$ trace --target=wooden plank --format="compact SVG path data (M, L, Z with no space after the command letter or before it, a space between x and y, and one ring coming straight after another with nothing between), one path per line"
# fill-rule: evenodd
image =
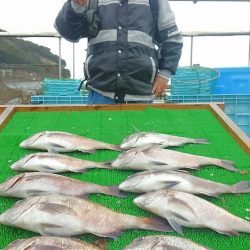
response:
M143 110L149 107L169 109L209 109L209 107L208 103L192 103L186 104L182 103L174 104L168 104L162 103L160 104L130 104L96 105L44 105L23 105L15 106L16 111L23 111L30 112L34 111L38 112L49 111L113 111L118 110L116 111L127 110Z
M250 138L248 138L246 134L228 117L221 109L217 104L211 103L210 105L211 109L210 109L212 112L221 123L223 126L231 135L238 143L244 150L249 156L250 154Z
M3 127L10 119L15 112L15 107L13 106L7 106L4 110L0 115L0 129L4 128Z
M0 114L4 111L6 107L2 106L0 106Z

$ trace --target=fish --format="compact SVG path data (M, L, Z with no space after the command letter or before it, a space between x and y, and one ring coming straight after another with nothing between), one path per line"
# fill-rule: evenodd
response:
M15 241L11 243L2 250L77 250L106 250L106 244L102 243L102 245L101 246L88 243L88 242L76 239L68 238L64 237L42 236L37 236L39 237L34 237L26 239L20 239Z
M132 134L127 137L123 139L122 144L121 142L120 147L122 150L126 150L134 148L143 147L155 146L163 148L174 146L181 146L189 143L196 144L208 144L208 140L206 139L197 139L182 137L165 134L154 132L139 132Z
M21 198L26 198L31 196L40 195L58 194L65 195L77 196L83 198L87 198L89 194L98 193L114 196L121 197L125 197L127 196L120 191L118 186L103 186L92 183L86 182L63 176L55 174L47 173L33 172L31 173L23 173L12 177L0 185L0 196L16 197Z
M34 171L54 173L73 172L77 173L86 171L87 169L96 168L104 168L106 169L110 167L108 162L96 162L84 160L64 155L60 154L52 153L47 153L36 153L27 155L11 165L10 168L16 171Z
M17 202L15 204L0 215L0 224L21 228L41 234L43 236L59 236L66 237L80 235L87 233L90 233L102 237L117 238L124 230L131 229L136 229L153 230L165 232L173 231L172 229L166 221L160 218L156 218L138 217L117 212L102 205L83 199L77 197L61 195L46 195L42 196L33 196Z
M166 219L174 230L183 236L183 231L182 226L194 228L209 228L221 234L232 236L238 236L240 232L250 233L250 222L247 221L230 213L206 200L192 194L171 190L159 190L150 192L137 197L133 200L135 204L141 208L151 212Z
M151 236L141 237L134 240L133 241L130 245L126 246L123 250L173 250L208 250L210 249L206 247L198 244L186 238L174 236L154 235L156 236Z
M145 171L134 174L128 177L126 180L119 184L119 189L124 191L138 193L145 193L161 189L169 189L174 190L181 191L193 194L203 194L209 196L217 197L221 194L228 193L236 194L241 193L250 193L250 181L242 181L237 183L233 185L228 185L200 178L187 173L181 171L163 170L148 170L150 171Z
M155 147L146 147L140 148L131 149L127 151L121 153L116 159L111 162L111 166L116 169L120 169L129 170L133 169L136 170L165 170L188 169L197 169L205 165L215 165L228 170L231 171L239 172L239 170L233 166L235 162L231 161L225 160L195 155L179 152L172 150Z
M31 136L27 139L20 143L20 148L31 149L36 149L45 150L51 153L70 152L79 151L85 153L92 153L90 154L96 153L96 149L107 149L117 151L121 151L120 146L103 142L88 138L78 135L65 132L57 131L44 131L35 134Z

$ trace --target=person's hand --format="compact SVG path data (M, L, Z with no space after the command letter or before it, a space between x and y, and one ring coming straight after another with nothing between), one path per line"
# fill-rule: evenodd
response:
M169 82L168 80L162 77L157 75L155 78L154 83L152 90L152 94L155 94L157 96L161 95L168 86L168 82Z
M86 4L88 0L71 0L75 3L83 6L86 5Z

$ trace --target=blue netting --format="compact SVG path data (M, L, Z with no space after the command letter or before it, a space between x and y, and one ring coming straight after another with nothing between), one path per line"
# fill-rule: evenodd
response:
M204 67L196 66L192 66L194 67L180 67L178 68L176 73L171 79L171 95L205 95L212 94L214 80L218 78L220 74L218 70Z

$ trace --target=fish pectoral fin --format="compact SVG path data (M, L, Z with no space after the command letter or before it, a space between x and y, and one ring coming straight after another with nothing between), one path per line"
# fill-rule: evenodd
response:
M178 181L163 181L164 185L164 188L170 188L179 184L180 183L182 182Z
M50 213L53 214L65 214L75 216L76 214L77 213L73 210L65 206L64 205L51 203L50 203L43 202L39 203L39 210L45 211Z
M47 192L43 190L33 189L29 189L31 190L26 190L27 195L30 196L37 196L46 194Z
M178 199L179 198L171 197L173 198L169 199L169 204L171 208L172 214L173 214L180 219L182 219L186 221L190 221L190 219L187 219L187 217L192 218L193 221L196 217L196 214L192 207L187 203L182 200ZM186 217L183 216L184 213L180 214L181 213L177 213L177 211L185 211Z
M60 144L54 143L50 143L47 148L48 152L51 153L58 153L62 151L62 150L65 151L65 149L68 149Z
M161 166L167 166L168 164L163 162L155 161L150 161L151 164Z
M49 166L43 165L45 166L41 166L41 169L45 172L54 173L56 169L53 168Z
M96 149L90 149L78 148L77 150L83 153L95 154L96 153Z
M123 231L118 229L118 230L112 232L102 233L104 234L100 233L95 233L95 235L102 237L106 237L115 239L120 236L123 232Z
M183 230L181 225L177 223L174 219L168 219L168 221L171 227L177 232L181 235L184 235Z
M57 236L56 231L56 229L62 228L63 226L55 224L49 223L40 223L40 227L41 229L39 231L40 234L44 236Z

